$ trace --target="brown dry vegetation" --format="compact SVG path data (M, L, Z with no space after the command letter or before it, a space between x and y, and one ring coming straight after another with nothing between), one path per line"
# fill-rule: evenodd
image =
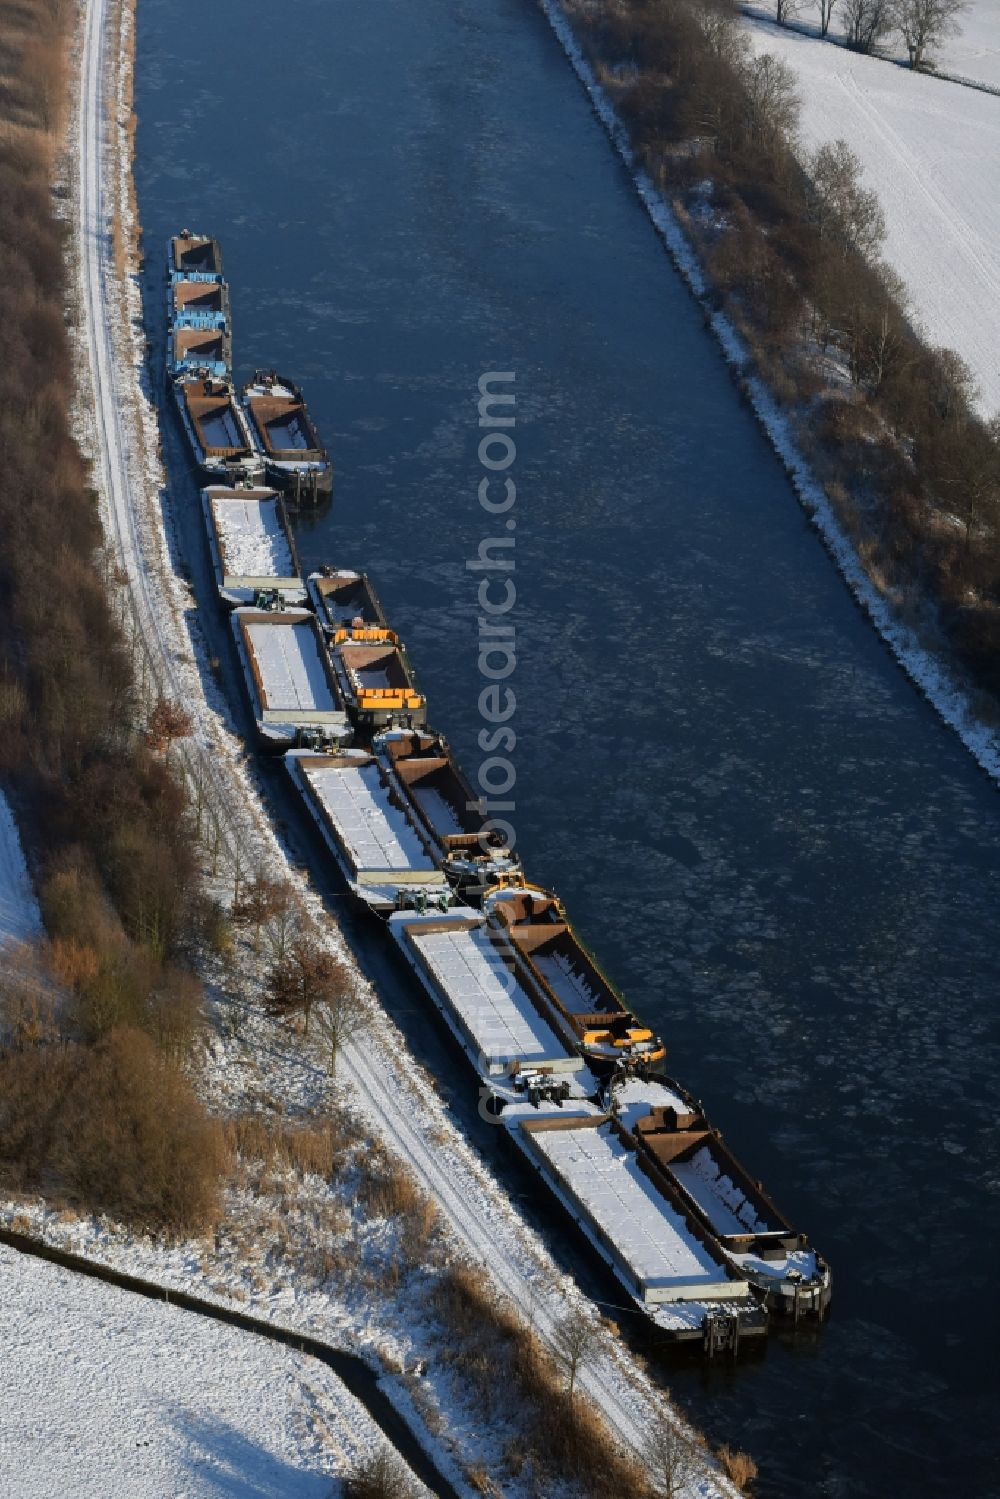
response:
M470 1266L456 1265L439 1278L432 1293L434 1308L449 1331L449 1343L440 1355L468 1386L472 1401L487 1421L514 1413L521 1417L526 1436L508 1451L507 1463L515 1471L529 1465L543 1490L546 1480L566 1482L585 1499L654 1499L648 1476L639 1464L620 1451L599 1413L588 1402L570 1396L562 1373L531 1328L497 1298L484 1275Z
M1000 428L976 417L971 377L955 354L926 346L910 325L895 277L878 259L880 220L848 155L801 165L791 146L798 110L790 72L777 60L750 56L737 28L733 0L567 0L576 27L629 130L636 154L679 213L715 288L714 299L742 333L768 386L795 415L799 439L853 537L872 579L901 605L929 601L969 682L994 700L1000 695Z
M219 1185L226 1158L220 1125L208 1118L176 1064L162 1055L144 1032L116 1029L94 1046L70 1043L37 1047L0 1056L0 1177L10 1190L34 1189L109 1215L141 1229L175 1235L203 1234L215 1222L220 1210Z
M104 559L97 505L68 422L75 381L65 318L65 230L53 213L51 184L70 79L67 48L77 9L67 0L0 0L0 599L0 775L14 795L38 883L50 946L41 963L62 1000L26 1025L22 997L6 994L17 1015L0 1014L6 1099L1 1146L6 1182L59 1192L141 1223L177 1231L207 1222L216 1190L208 1179L222 1160L175 1064L189 1047L200 1007L200 988L185 962L200 899L194 835L184 790L172 774L165 753L188 721L178 705L144 703L136 685L134 652L111 603L116 580ZM163 1105L155 1127L143 1097ZM180 1177L190 1169L190 1196L184 1203Z

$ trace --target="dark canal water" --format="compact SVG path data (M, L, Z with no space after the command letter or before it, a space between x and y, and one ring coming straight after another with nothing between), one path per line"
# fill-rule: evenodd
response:
M703 1097L732 1144L834 1262L835 1314L819 1337L772 1342L765 1359L731 1372L675 1371L672 1386L713 1438L748 1447L761 1465L761 1496L1000 1495L996 1277L1000 1200L996 915L1000 883L997 794L904 678L854 606L745 408L547 26L528 0L286 0L285 4L140 0L137 87L139 196L150 256L150 307L159 309L161 244L183 223L220 235L232 284L239 373L270 364L302 380L339 468L334 508L298 529L304 562L366 566L416 660L434 715L472 772L479 763L476 579L464 566L493 528L477 504L477 380L484 369L516 370L516 825L528 873L562 892L579 926L642 1013L667 1034L672 1070Z

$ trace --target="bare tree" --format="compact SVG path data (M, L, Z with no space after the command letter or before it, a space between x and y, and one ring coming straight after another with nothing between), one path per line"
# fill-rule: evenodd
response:
M842 139L822 145L809 162L809 173L813 186L812 213L822 238L840 236L869 259L875 258L880 250L886 234L885 218L876 194L861 185L862 162Z
M304 1018L304 1034L308 1034L310 1018L315 1007L324 1006L333 1011L342 1004L346 1007L343 995L350 985L350 976L342 963L325 948L313 930L305 927L295 935L286 953L275 962L267 978L266 1003L272 1014L283 1017L300 1013Z
M838 0L817 0L820 19L820 28L821 36L825 38L828 34L830 25Z
M366 1025L369 1017L369 1009L364 999L352 986L345 971L341 987L330 990L319 1006L316 1013L317 1027L326 1044L330 1077L335 1076L339 1054L342 1045Z
M160 696L150 713L145 737L147 745L153 750L167 754L173 741L190 735L193 728L193 720L191 714L182 705Z
M557 1364L567 1377L567 1393L572 1401L577 1374L595 1355L598 1339L598 1330L593 1320L582 1309L571 1309L555 1326L552 1342L552 1354Z
M775 0L775 17L778 24L783 25L796 16L799 11L801 0Z
M266 923L280 916L288 909L292 893L287 883L270 880L265 874L259 873L253 880L245 884L238 898L233 902L231 916L234 924L253 928L253 951L259 952L262 931Z
M303 911L292 886L286 882L278 882L273 886L269 899L269 912L265 921L265 935L272 955L279 963L284 961L290 941L303 925Z
M849 46L854 50L867 54L874 52L879 42L892 31L895 21L894 9L896 0L843 0L843 12L845 28Z
M683 1426L678 1416L668 1408L660 1407L650 1419L644 1454L653 1492L657 1499L681 1499L699 1475L703 1467L704 1457L696 1442Z
M777 138L789 138L795 134L798 122L800 103L792 68L782 60L766 52L753 59L744 70L747 104L746 131L753 144L769 148Z
M960 31L958 18L967 9L967 0L897 0L895 20L906 46L911 68L919 69L927 65L927 54Z
M987 535L995 537L1000 526L1000 415L989 423L968 428L954 434L950 452L934 454L939 476L937 482L942 496L963 524L965 559L969 559L974 539Z
M693 10L692 16L704 36L709 51L715 58L736 66L746 58L750 49L749 41L740 26L737 12L733 0L705 0Z

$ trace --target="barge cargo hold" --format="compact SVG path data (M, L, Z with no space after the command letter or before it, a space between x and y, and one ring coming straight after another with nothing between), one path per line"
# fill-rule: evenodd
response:
M173 381L173 391L183 426L201 474L209 482L232 482L237 479L259 481L263 475L263 462L255 447L243 413L238 404L233 387L228 380L181 378Z
M258 371L242 390L241 399L264 459L267 480L296 501L328 496L332 491L333 471L329 456L320 441L299 388L276 373Z
M369 627L379 629L387 628L387 622L380 603L367 574L346 570L325 569L321 572L310 574L307 583L310 598L318 618L325 631L332 636L344 629Z
M192 273L220 276L224 273L221 249L217 240L211 236L199 235L185 229L170 239L168 245L168 276L187 276Z
M217 327L189 326L180 320L174 323L168 333L168 371L174 377L201 374L219 380L227 378L231 368L231 340L224 320Z
M238 607L230 617L260 738L264 744L286 748L301 744L310 747L346 744L352 735L318 625L310 612L295 610L273 612Z
M210 328L229 327L230 309L229 290L227 284L219 278L172 280L167 288L167 303L168 323L172 326L185 326Z
M708 1352L737 1352L742 1340L767 1335L767 1316L744 1278L740 1277L711 1236L687 1210L657 1169L640 1154L634 1141L615 1120L602 1113L534 1116L522 1110L504 1113L509 1134L640 1309L666 1340L701 1342Z
M202 501L218 592L225 603L236 606L260 605L264 598L279 607L302 605L308 596L301 576L295 543L281 496L269 488L233 488L226 486L210 486L202 490Z
M451 881L470 900L476 901L498 881L520 879L521 867L518 855L507 849L503 831L491 827L480 807L482 798L475 792L455 760L444 737L430 732L389 731L379 735L373 745L416 821L428 833Z
M417 690L412 669L406 653L397 636L391 630L369 627L338 630L331 638L332 659L344 699L353 717L369 732L393 726L419 727L426 718L426 701Z
M401 900L446 909L451 902L450 887L421 836L394 795L378 762L368 752L352 751L337 755L325 755L308 751L290 751L284 762L354 895L378 912L397 910Z
M666 1056L663 1041L641 1024L577 937L558 898L539 887L526 884L495 889L485 895L483 905L493 928L507 937L518 957L541 987L567 1030L595 1070L606 1073L625 1067L645 1071L661 1064Z
M655 1109L635 1122L632 1130L640 1151L666 1173L686 1206L717 1240L738 1272L755 1287L770 1310L797 1319L804 1316L822 1316L829 1305L832 1291L831 1269L803 1235L796 1233L757 1181L751 1178L704 1116L668 1107Z

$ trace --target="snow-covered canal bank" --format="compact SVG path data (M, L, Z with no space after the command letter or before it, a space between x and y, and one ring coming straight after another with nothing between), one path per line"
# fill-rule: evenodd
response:
M59 1493L78 1499L209 1499L225 1494L234 1499L328 1499L335 1475L380 1445L378 1431L330 1370L315 1360L169 1306L154 1303L0 1246L0 1345L3 1349L3 1397L0 1401L0 1491L11 1499L50 1499Z
M842 137L863 161L866 184L877 192L888 222L884 256L902 277L910 297L913 316L933 343L955 349L969 365L980 389L981 407L987 414L1000 410L1000 124L1000 97L906 70L769 23L746 20L755 50L779 56L795 70L802 101L801 134L808 150ZM978 9L975 17L978 54L985 54L987 36L995 32L1000 50L1000 6L990 4L990 17Z
M41 933L41 923L38 907L28 875L18 829L6 797L0 791L0 949L9 943L30 941Z

